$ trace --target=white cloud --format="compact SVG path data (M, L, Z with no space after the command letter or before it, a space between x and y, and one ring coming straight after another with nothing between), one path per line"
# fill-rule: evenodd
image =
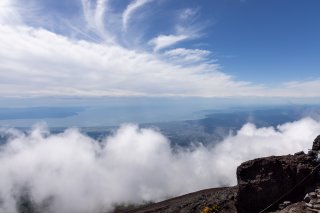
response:
M121 14L114 14L108 0L93 1L89 0L82 0L84 14L89 26L106 42L99 43L92 34L85 29L80 30L95 42L91 42L77 39L73 36L60 35L44 29L24 25L22 20L15 22L22 17L16 4L15 0L1 0L0 16L0 97L60 96L189 96L212 97L237 96L253 96L320 97L317 92L320 88L319 80L286 83L272 88L236 80L231 76L222 72L219 65L206 50L180 48L168 50L163 53L159 50L167 49L180 42L190 39L194 39L199 29L185 26L177 25L175 33L167 35L160 35L150 40L148 44L153 46L154 52L149 52L141 50L137 51L125 48L115 41L119 38L113 31L118 31L114 27L118 21L121 29ZM126 21L130 20L132 13L146 2L135 1L127 7ZM193 11L185 10L186 16L191 16ZM30 11L26 7L24 11Z
M320 79L316 79L312 80L300 81L290 82L284 83L281 88L277 89L280 90L280 94L284 95L284 96L288 95L288 96L292 95L292 91L294 91L296 96L305 97L315 97L319 96L318 90L319 92L320 90Z
M0 153L0 196L1 200L0 211L14 213L16 207L15 202L22 190L28 189L29 195L34 202L40 206L46 202L48 206L46 211L64 213L99 212L112 209L114 203L132 203L148 200L158 201L170 197L206 188L224 185L234 185L236 181L236 167L243 161L258 157L273 155L292 154L301 150L307 151L312 145L312 141L320 131L320 123L310 118L306 118L295 122L283 124L275 129L273 127L257 128L251 124L244 125L234 136L230 136L214 147L197 146L192 148L172 151L169 141L160 133L151 129L140 129L134 125L124 125L110 137L101 142L91 139L74 129L70 129L60 134L51 134L44 128L40 126L36 127L28 135L15 130L1 130L1 135L5 134L10 136L6 144L1 146Z
M279 85L274 85L272 88L270 85L269 89L267 86L262 92L263 96L268 97L293 97L297 98L301 97L302 98L306 98L319 97L319 93L318 92L316 92L320 90L320 82L319 78L314 80L297 81L291 82L285 82Z
M125 10L122 15L122 26L124 30L127 30L128 26L129 23L132 15L140 8L146 4L152 1L150 0L134 0L133 2L129 4Z
M105 37L105 26L104 15L106 10L106 6L107 0L97 0L96 10L94 16L95 23L97 28L101 34Z
M110 32L111 25L106 27L110 29L108 31L105 26L107 22L106 17L108 10L108 0L98 0L94 2L90 0L81 0L82 2L83 12L89 28L91 30L101 37L104 41L108 43L112 43L116 42L114 37Z
M0 26L0 51L0 68L1 96L18 96L22 97L29 96L120 96L140 95L153 96L168 96L172 95L185 96L200 96L251 95L257 93L260 88L256 87L244 82L233 81L231 77L219 72L217 64L202 64L190 67L174 65L164 61L152 54L141 52L140 53L123 48L117 45L102 45L83 41L71 40L43 29L36 29L24 26L18 27Z
M276 97L280 96L293 97L318 97L320 83L316 80L308 82L298 82L287 84L281 87L269 88L255 85L245 82L237 81L220 71L219 65L211 61L188 65L182 62L189 60L199 60L206 57L209 53L204 50L192 50L180 48L167 51L162 55L157 55L150 53L129 50L118 45L104 45L81 40L72 40L43 29L36 29L31 27L0 25L0 78L0 97L9 97L52 96L189 96L212 97L237 96L263 96ZM177 61L181 60L182 64L172 63L163 57L172 57Z
M187 8L179 12L179 18L184 21L187 21L192 18L198 13L198 9L191 8Z
M22 22L18 9L19 7L17 3L13 0L1 0L0 3L0 24L18 24Z
M148 43L148 44L153 46L153 51L158 51L162 49L168 48L180 42L201 37L200 33L203 29L205 25L199 23L195 23L195 20L190 20L196 15L197 11L198 10L189 8L177 13L179 17L177 21L173 21L175 26L175 32L171 34L165 35L161 34L156 37L152 38Z
M183 35L183 34L181 35L160 35L150 40L148 43L149 44L153 46L154 51L157 51L171 46L187 39L190 38L188 35Z
M170 50L164 52L164 55L174 60L177 60L183 62L197 62L204 61L208 60L208 56L212 53L210 51L198 49L190 49L182 48L179 48Z

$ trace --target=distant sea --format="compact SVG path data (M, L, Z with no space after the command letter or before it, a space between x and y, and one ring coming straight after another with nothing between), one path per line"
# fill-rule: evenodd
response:
M139 123L162 122L176 121L192 119L197 119L202 117L201 112L192 112L183 108L178 109L170 108L145 107L141 106L139 107L121 107L117 108L101 107L91 107L78 109L74 108L36 108L10 109L12 114L18 113L11 117L3 116L4 112L10 111L7 109L0 109L0 113L3 115L0 119L0 126L29 127L37 123L42 122L46 123L49 127L69 127L73 126L80 127L105 126L116 126L125 123ZM38 110L40 114L33 116L32 113L37 113ZM61 113L51 113L58 111Z
M129 99L100 102L93 102L88 104L90 101L74 104L70 104L66 106L54 104L49 106L5 107L0 108L0 126L13 127L29 127L40 122L45 123L50 127L92 127L117 126L123 123L135 123L139 124L152 123L159 123L190 120L197 120L205 118L209 115L213 114L246 111L269 108L287 108L300 110L305 106L297 105L288 105L278 104L274 105L270 104L266 105L248 104L248 100L243 105L238 99L237 104L230 100L202 99L197 99L192 99Z

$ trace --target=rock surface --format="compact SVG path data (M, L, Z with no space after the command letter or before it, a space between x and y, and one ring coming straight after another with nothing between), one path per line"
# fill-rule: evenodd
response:
M309 213L306 206L304 202L299 202L292 204L281 210L276 211L273 213Z
M234 201L237 191L237 187L226 187L222 188L216 188L203 190L185 195L174 198L144 207L129 210L117 211L117 213L150 213L154 212L169 213L177 212L182 213L191 213L209 212L207 213L215 212L219 212L232 213L236 212ZM207 209L209 211L204 211Z
M245 162L240 165L237 170L238 187L239 189L237 197L236 205L239 213L249 213L260 212L271 204L279 199L279 201L290 200L292 203L303 199L305 192L314 188L316 175L312 173L316 164L313 158L308 155L300 153L296 155L275 156L260 158ZM304 181L298 187L294 188L300 182L308 176L308 178ZM275 209L278 206L274 205ZM290 192L293 188L294 190Z
M320 135L318 136L316 136L318 137L314 140L312 148L313 151L320 151Z

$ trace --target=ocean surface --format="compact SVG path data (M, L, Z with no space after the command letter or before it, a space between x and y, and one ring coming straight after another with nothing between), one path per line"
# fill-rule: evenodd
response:
M69 127L77 127L82 132L95 139L100 139L111 134L116 130L118 126L124 123L133 123L138 124L142 127L153 128L157 129L169 139L173 145L186 146L197 143L208 144L213 144L220 141L227 136L234 133L247 123L252 123L259 127L267 127L271 126L275 127L282 124L295 121L305 117L311 117L317 120L320 120L320 106L316 105L248 106L239 106L237 107L216 105L184 103L140 104L129 105L115 104L95 106L71 107L40 107L0 108L0 127L14 127L21 128L26 131L36 124L43 123L49 127L52 133L58 133L63 131Z
M256 100L252 103L247 100L219 99L192 98L170 99L152 98L116 99L111 99L101 100L93 99L80 101L78 100L69 103L47 100L45 106L42 99L42 106L34 101L31 104L23 106L13 102L7 101L7 105L0 105L0 127L24 127L29 128L38 123L45 123L49 128L86 127L113 127L118 126L124 123L147 124L156 124L163 127L170 126L186 121L198 121L197 123L203 124L207 127L215 127L233 125L239 126L246 122L253 122L259 125L273 125L291 121L298 118L307 116L316 117L319 115L320 105L284 104L257 104ZM23 103L28 102L22 100Z

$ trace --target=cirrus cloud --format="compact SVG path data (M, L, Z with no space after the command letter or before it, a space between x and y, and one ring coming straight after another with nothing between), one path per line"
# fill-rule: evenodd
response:
M34 27L31 20L24 22L20 13L22 11L33 11L26 8L16 7L21 0L5 0L1 2L0 12L0 97L60 96L190 96L207 97L262 96L301 97L306 95L310 97L320 97L316 92L320 89L319 80L300 82L285 83L271 87L238 80L234 77L223 72L219 63L208 50L178 47L173 49L171 48L189 39L196 39L201 28L192 26L186 26L185 19L194 18L198 10L186 9L174 24L174 32L167 34L159 33L156 37L146 38L140 48L130 48L130 44L123 46L121 39L122 27L116 28L120 24L128 25L134 18L135 11L147 3L151 3L155 1L134 1L126 6L120 13L112 9L112 2L107 0L94 1L90 0L82 0L83 14L88 29L75 25L69 24L74 34L60 34L45 27ZM76 34L85 35L86 40ZM31 19L41 18L30 15ZM35 5L39 1L33 0ZM178 22L184 19L184 23ZM151 45L153 50L149 51ZM94 39L98 37L102 40Z
M125 10L122 15L122 21L123 29L126 30L127 30L128 26L129 23L134 12L135 12L140 8L146 4L152 1L153 0L136 0L129 4Z

